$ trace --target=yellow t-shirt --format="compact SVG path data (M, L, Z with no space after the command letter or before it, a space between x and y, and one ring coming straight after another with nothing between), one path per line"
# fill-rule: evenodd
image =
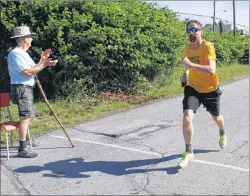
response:
M219 82L218 78L216 74L212 75L207 74L196 70L191 68L189 68L189 75L188 80L189 86L190 86L196 90L197 92L204 93L212 92L218 88ZM198 49L194 50L190 48L190 44L187 45L184 49L185 54L189 59L192 62L196 64L202 65L206 65L206 61L209 60L216 60L216 55L214 45L210 42L203 40L202 44Z

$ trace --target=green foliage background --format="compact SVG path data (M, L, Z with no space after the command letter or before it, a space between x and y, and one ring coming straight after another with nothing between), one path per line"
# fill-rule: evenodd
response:
M75 96L90 92L110 91L135 93L139 89L146 86L157 77L169 78L174 67L180 66L180 60L183 54L183 48L188 42L185 33L185 24L177 19L176 14L167 8L156 9L152 4L130 0L125 2L91 1L0 1L1 17L1 51L0 60L1 64L0 91L9 90L9 79L6 60L9 47L15 44L9 38L15 26L23 24L30 26L37 35L29 52L33 59L37 62L42 51L50 47L53 51L52 58L60 60L58 64L54 69L47 68L38 75L45 91L49 97L56 97ZM218 62L219 66L226 66L238 62L249 64L247 49L249 37L238 34L234 37L231 33L217 34L206 30L203 37L215 44Z

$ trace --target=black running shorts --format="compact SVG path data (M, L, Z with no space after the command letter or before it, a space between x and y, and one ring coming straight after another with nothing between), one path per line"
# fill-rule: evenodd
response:
M184 98L182 102L183 104L183 113L186 109L190 109L194 111L194 113L197 111L201 104L203 104L203 105L210 114L214 116L218 116L220 113L220 97L222 93L222 91L218 88L214 91L207 93L200 93L198 92L193 88L189 86L186 86L184 90Z

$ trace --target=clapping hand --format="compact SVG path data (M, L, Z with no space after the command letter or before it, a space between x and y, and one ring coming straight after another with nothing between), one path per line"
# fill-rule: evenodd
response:
M59 60L52 60L50 57L48 60L47 58L44 64L46 66L55 66L58 61Z
M41 55L41 60L47 60L51 54L52 52L52 50L50 49L46 49Z
M59 60L51 60L53 59L48 57L51 55L52 51L51 49L46 49L41 55L41 60L39 60L43 62L45 66L55 66L58 61Z

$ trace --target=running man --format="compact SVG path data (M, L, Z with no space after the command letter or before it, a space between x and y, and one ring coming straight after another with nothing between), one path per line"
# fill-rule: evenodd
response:
M182 63L186 71L185 72L182 78L182 83L187 83L184 89L183 110L184 114L183 119L183 133L186 149L178 163L178 167L182 168L186 167L190 160L192 160L194 157L192 145L193 133L193 119L194 115L202 103L206 109L211 115L213 119L216 123L219 129L220 138L219 139L219 144L222 149L226 147L226 138L224 126L224 121L223 117L220 113L220 97L222 93L219 87L219 82L218 78L216 74L216 55L214 45L210 42L203 39L202 36L203 35L202 26L200 22L196 20L192 20L187 23L186 28L186 32L190 41L190 42L184 49L185 57L182 58Z

